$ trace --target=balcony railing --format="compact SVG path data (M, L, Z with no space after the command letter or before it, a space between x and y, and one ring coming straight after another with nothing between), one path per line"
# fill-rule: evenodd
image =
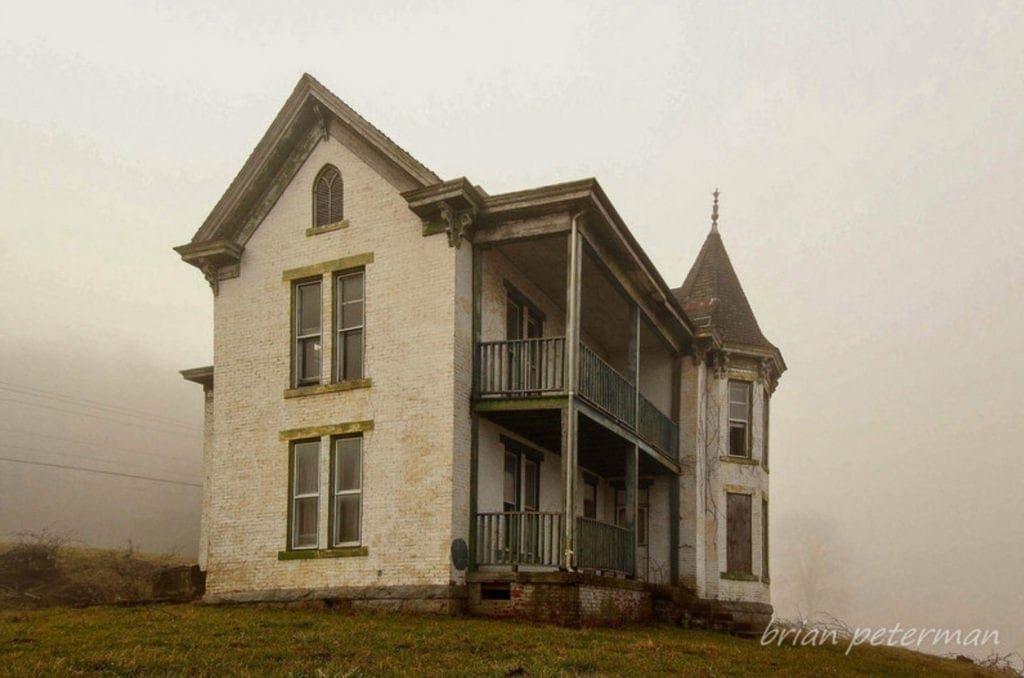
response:
M481 342L477 347L479 358L479 395L484 398L521 398L541 396L562 395L566 393L566 340L563 336L529 339ZM678 459L678 425L641 395L637 408L635 388L632 383L584 344L579 344L578 394L615 420L632 429L644 440L673 459Z
M663 414L649 401L641 394L638 411L637 433L649 443L665 452L673 459L678 458L679 429L677 424Z
M630 425L634 424L634 389L629 380L615 370L590 349L581 343L580 347L579 394L623 423Z
M560 393L565 392L565 337L560 337L484 342L478 344L481 371L479 383L481 396L499 395L514 397Z
M631 530L593 519L580 517L577 521L577 559L576 566L580 569L588 569L619 572L625 574L633 574L635 556Z
M561 564L562 552L562 513L517 512L477 513L477 563L481 565L536 565L557 567Z

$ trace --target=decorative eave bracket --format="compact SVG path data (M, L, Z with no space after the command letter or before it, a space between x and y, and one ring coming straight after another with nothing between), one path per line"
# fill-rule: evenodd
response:
M477 225L482 212L485 196L464 177L402 193L412 210L422 219L424 237L445 232L450 247L458 249L463 239L471 239L473 231Z
M244 247L235 242L223 239L218 240L188 243L174 248L185 262L198 268L203 274L215 296L219 293L219 281L239 276L239 265Z

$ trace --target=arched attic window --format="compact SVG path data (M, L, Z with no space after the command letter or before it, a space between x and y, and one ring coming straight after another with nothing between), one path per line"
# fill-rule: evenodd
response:
M341 175L337 168L332 165L325 165L317 175L314 185L314 228L320 228L341 221L343 217L343 184Z

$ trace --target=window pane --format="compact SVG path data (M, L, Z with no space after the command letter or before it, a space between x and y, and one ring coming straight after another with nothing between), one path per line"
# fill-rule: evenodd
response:
M747 437L747 426L743 423L732 422L730 425L729 436L729 454L735 456L748 456Z
M741 573L748 574L752 573L751 553L752 549L751 534L751 495L727 493L727 571L731 573Z
M318 472L319 446L318 442L295 443L294 450L294 495L315 494L319 492Z
M504 464L504 488L503 492L504 498L505 510L516 510L518 505L517 488L517 478L518 460L515 454L505 453Z
M509 340L522 339L522 311L520 306L510 299L508 299L506 309L506 330L507 334L506 338Z
M319 334L321 330L321 306L320 283L311 283L298 286L298 305L297 314L299 335L311 334Z
M348 302L363 299L363 273L342 276L338 279L342 289L340 296L342 302Z
M539 471L537 463L529 460L524 460L524 510L533 511L537 511L539 506Z
M301 362L299 372L299 378L303 381L319 381L321 374L321 342L319 337L300 340L300 358Z
M293 514L294 537L293 542L294 547L317 546L317 527L318 497L313 497L295 499Z
M336 443L335 466L335 491L358 490L361 486L361 439L357 438L338 439Z
M353 301L342 304L341 311L340 326L342 329L361 326L363 323L363 301Z
M729 413L730 419L735 419L749 421L750 387L750 382L729 381L730 406Z
M344 347L343 351L344 355L344 379L359 379L363 377L362 330L355 330L344 333Z
M334 518L335 544L350 543L358 543L360 539L360 516L361 494L342 495L335 498L335 511Z

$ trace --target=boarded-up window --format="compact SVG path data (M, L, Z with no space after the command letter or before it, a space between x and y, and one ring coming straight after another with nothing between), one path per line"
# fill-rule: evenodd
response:
M762 577L767 578L769 575L769 533L768 510L768 502L762 499Z
M318 174L314 184L314 226L318 228L343 220L343 182L339 171L331 165L326 165Z
M727 553L727 572L737 574L752 574L752 555L751 496L747 494L727 493L727 520L726 531Z
M751 386L750 382L730 380L728 384L729 390L729 455L750 457L750 424Z

